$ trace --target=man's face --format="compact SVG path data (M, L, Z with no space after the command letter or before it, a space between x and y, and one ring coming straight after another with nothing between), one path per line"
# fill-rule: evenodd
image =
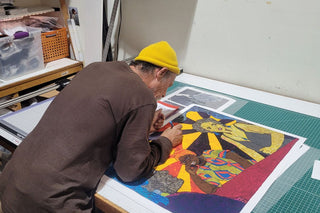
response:
M176 75L174 74L172 74L166 77L155 77L151 83L149 84L149 88L152 90L154 95L157 100L159 100L166 95L167 89L171 86L172 86L174 81L176 77ZM170 72L169 70L168 72Z

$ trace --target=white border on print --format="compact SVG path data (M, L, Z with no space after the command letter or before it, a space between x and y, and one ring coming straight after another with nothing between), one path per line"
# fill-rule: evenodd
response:
M232 115L228 114L229 113L220 112L214 109L200 105L192 104L177 113L170 118L171 122L173 120L187 111L188 111L193 107L198 107L218 113L228 117L232 118L252 124L277 132L290 136L297 138L298 140L290 150L284 157L261 185L258 189L245 205L241 211L241 213L251 212L258 203L262 198L263 196L271 186L274 181L284 173L286 169L287 169L305 153L310 147L304 144L306 138L280 130L270 127L257 123Z
M169 101L176 104L181 105L185 107L188 107L188 105L185 105L168 99L179 94L183 91L187 89L188 89L199 92L203 94L205 94L217 97L226 99L227 101L226 103L214 110L222 111L231 105L236 102L235 100L226 96L214 93L215 92L210 92L195 88L191 87L183 87L178 90L164 97L161 101ZM202 106L201 104L200 106Z
M162 213L169 213L172 212L162 207L154 202L143 196L134 190L107 176L108 175L103 175L99 184L96 192L105 198L129 212L149 213L153 212Z

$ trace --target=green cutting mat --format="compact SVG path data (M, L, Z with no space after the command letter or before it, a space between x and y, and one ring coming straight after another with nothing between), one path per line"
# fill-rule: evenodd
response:
M253 212L298 212L296 213L308 212L313 213L320 212L320 181L312 179L311 176L314 160L320 159L320 119L310 116L270 106L254 102L248 102L245 106L238 110L235 115L246 119L252 121L297 135L307 138L305 143L313 148L307 152L307 153L292 166L273 184L273 188L268 191L263 200L260 201ZM282 187L290 182L289 179L294 184L285 191ZM287 192L277 200L273 197L282 192ZM264 207L265 203L268 203L272 206ZM307 168L307 172L303 170Z
M320 149L320 119L318 118L302 114L290 111L267 105L250 101L243 107L237 111L234 115L268 126L281 130L294 134L307 138L306 144L315 148Z
M305 154L287 170L285 172L281 177L276 180L258 204L255 208L253 212L259 213L270 212L320 212L320 193L319 180L311 179L312 167L314 160L319 158L320 154L320 150L318 149L312 148Z
M320 159L320 119L315 117L310 116L256 102L224 94L222 95L236 99L236 103L229 107L224 112L261 124L290 133L307 138L305 144L309 145L311 149L297 161L281 176L276 180L272 186L253 210L254 213L267 212L298 212L296 213L308 212L313 213L320 212L320 181L312 179L311 176L314 160ZM175 82L173 86L167 91L170 93L179 89L184 86L195 87L190 85L178 82ZM200 87L196 87L204 90L209 91ZM210 91L216 93L223 94L215 91Z

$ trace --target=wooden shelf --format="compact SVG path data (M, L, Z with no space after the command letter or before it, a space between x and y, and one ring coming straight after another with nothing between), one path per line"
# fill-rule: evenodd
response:
M0 16L0 21L10 21L22 19L22 18L35 15L39 15L51 12L55 11L54 10L53 8L49 7L37 6L39 7L24 8L22 7L17 9L27 9L27 11L29 12L16 15L10 15Z
M50 62L46 64L45 69L26 74L22 76L6 81L0 81L0 98L9 95L14 94L23 90L45 83L55 80L60 78L69 76L78 72L83 68L83 62L73 60L69 58L64 58L54 61Z

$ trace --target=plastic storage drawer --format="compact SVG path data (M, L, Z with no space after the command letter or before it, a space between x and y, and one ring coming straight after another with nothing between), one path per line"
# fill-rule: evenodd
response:
M32 28L28 27L29 36L24 38L16 39L12 37L6 37L0 38L0 80L9 80L23 75L31 72L39 70L44 69L44 64L42 47L41 42L41 30L37 28Z

